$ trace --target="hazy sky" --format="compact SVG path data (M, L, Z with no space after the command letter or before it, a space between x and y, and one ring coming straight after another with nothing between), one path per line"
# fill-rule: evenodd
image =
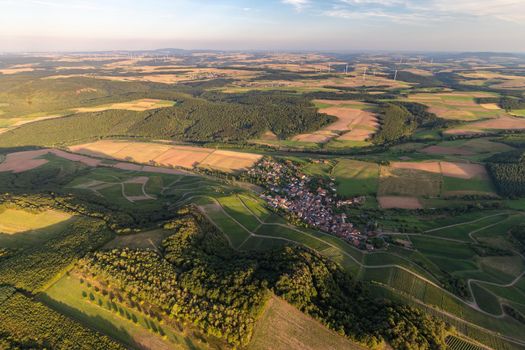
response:
M150 49L164 47L226 49L311 49L334 50L382 50L525 51L525 0L244 0L0 0L0 51L93 50L122 49Z

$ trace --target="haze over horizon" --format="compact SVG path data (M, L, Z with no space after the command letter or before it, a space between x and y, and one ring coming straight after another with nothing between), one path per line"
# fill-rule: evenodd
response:
M523 37L525 33L525 0L469 0L463 1L441 0L268 0L221 0L217 1L161 0L127 2L122 0L95 1L75 0L0 0L0 51L76 51L156 49L162 47L174 47L186 49L257 50L328 50L347 51L370 50L423 51L493 51L524 52Z

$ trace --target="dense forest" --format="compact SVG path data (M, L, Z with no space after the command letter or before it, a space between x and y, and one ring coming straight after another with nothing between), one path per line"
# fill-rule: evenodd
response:
M487 159L488 170L500 194L509 197L521 197L525 196L525 153L521 150L516 150L495 155Z
M416 129L418 125L415 118L407 109L402 106L391 104L386 104L381 106L379 112L381 124L380 130L376 134L373 140L375 144L391 143L410 136Z
M525 109L525 98L519 98L511 96L503 96L501 97L493 97L477 98L476 101L478 104L492 103L498 104L498 106L508 112L515 110Z
M124 350L123 346L106 336L91 330L51 309L43 304L32 299L8 287L0 287L0 312L2 322L0 322L0 349L8 349L12 350L23 349L49 349L66 350L79 349L92 350L96 349L105 350Z
M316 130L333 121L333 117L318 113L311 102L299 96L281 96L273 94L271 95L249 95L245 97L226 100L222 99L214 101L200 98L178 98L177 104L173 107L141 112L114 110L100 112L75 114L58 119L46 120L25 125L1 135L0 147L32 145L39 146L52 146L63 145L106 137L124 136L199 142L226 141L241 141L257 137L266 131L271 131L281 138L286 138L295 134Z
M180 321L190 322L206 333L221 338L234 346L248 343L253 330L254 323L267 297L266 290L270 290L332 329L360 343L375 346L386 340L396 349L445 349L444 339L446 332L445 324L410 307L371 298L364 289L337 265L311 250L297 246L289 246L282 249L265 252L238 253L232 250L224 237L199 214L193 211L181 211L181 217L167 224L166 228L174 230L174 234L163 242L163 257L154 252L149 252L117 249L89 254L79 265L88 279L91 275L109 285L118 287L120 295L131 295L134 302L143 302L158 308L163 313Z
M17 249L16 253L0 261L0 285L8 284L29 292L38 291L56 275L73 262L87 253L101 246L114 236L100 220L77 218L65 227L57 228L57 233L50 239L40 244Z

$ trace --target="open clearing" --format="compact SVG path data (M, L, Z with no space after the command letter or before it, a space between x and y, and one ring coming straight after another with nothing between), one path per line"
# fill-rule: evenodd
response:
M277 350L315 350L319 349L334 350L351 350L364 349L341 336L329 330L317 321L301 312L285 301L273 295L268 301L264 312L257 324L255 330L252 340L248 346L248 350L264 350L268 349Z
M173 106L174 102L170 101L153 99L138 99L140 100L128 101L130 102L117 103L99 106L93 107L86 107L73 109L78 113L87 112L98 112L108 110L116 110L114 109L122 110L139 111L143 111Z
M203 148L187 146L177 146L165 144L107 140L69 147L72 152L112 159L170 167L194 168L198 167L215 169L227 172L234 172L246 169L254 165L263 156L255 154L227 151L216 150L208 148Z
M67 213L54 210L47 210L40 212L35 212L18 209L12 209L8 208L0 211L0 233L15 234L47 227L69 220L72 216Z
M418 198L414 197L398 196L379 196L378 201L382 209L388 209L397 208L402 209L419 209L423 208L423 207Z
M119 248L142 249L151 249L159 251L163 240L173 233L172 231L161 229L131 234L123 235L118 235L112 240L103 247L107 249Z
M370 138L377 130L379 124L374 114L366 109L371 107L365 103L361 103L354 101L341 101L315 100L316 104L323 106L328 104L328 107L319 109L319 113L324 113L336 117L338 120L320 130L310 133L298 135L292 139L296 141L322 143L328 142L330 140L336 138L343 141L364 141Z

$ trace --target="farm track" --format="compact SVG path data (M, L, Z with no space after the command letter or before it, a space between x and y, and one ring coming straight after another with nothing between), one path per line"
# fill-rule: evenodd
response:
M338 247L317 237L297 229L292 226L275 223L266 223L259 219L241 200L241 202L246 208L256 219L262 225L273 225L291 229L299 233L303 234L320 241L339 251L352 260L362 268L397 268L413 275L423 281L439 289L455 299L479 312L496 319L504 318L506 314L500 315L494 315L481 309L476 302L470 303L460 298L431 281L425 277L418 274L402 266L394 264L374 265L365 265L350 254L342 250ZM238 225L250 235L241 245L245 243L248 239L252 237L276 239L282 240L294 243L302 243L282 237L275 236L255 234L226 212L218 200L212 197L204 196L214 201L216 206L220 209L222 213ZM504 339L520 345L525 345L525 341L502 335L464 320L461 318L447 312L440 310L436 310L439 312L458 321L464 322ZM206 214L202 207L198 207L201 211L216 227L220 229L218 225ZM426 305L425 303L415 298L410 297L419 304ZM232 246L233 250L237 248ZM231 241L229 240L231 246Z
M190 192L183 195L181 200L176 204L180 205L191 201L198 198L204 198L212 201L218 210L246 232L249 236L237 247L235 247L228 235L224 234L233 249L238 250L252 237L267 239L272 239L284 241L296 244L302 244L302 242L287 238L269 235L261 235L254 232L264 225L269 226L276 226L285 228L321 242L335 249L358 265L361 269L366 268L370 269L391 268L396 268L404 271L429 284L463 304L485 315L495 319L502 319L506 317L506 314L495 315L481 309L478 304L472 291L471 283L487 283L501 287L510 287L516 284L521 278L525 277L525 270L509 284L501 284L473 279L468 280L469 289L475 301L469 302L444 289L440 286L426 277L419 274L403 266L395 264L367 265L349 253L337 246L316 236L300 230L293 226L279 223L268 223L260 219L244 202L238 195L239 201L248 212L256 219L259 224L253 232L228 213L217 199L204 194L195 195L185 198ZM440 309L433 309L443 315L465 323L480 329L493 335L522 346L525 346L525 341L500 334L472 323ZM429 233L448 228L475 223L484 220L488 218L507 214L507 212L495 214L467 222L450 225L425 231L425 233ZM208 220L215 226L220 229L213 219L206 213L206 209L202 206L198 206L199 209ZM432 238L461 243L466 243L465 241L433 236ZM476 230L473 234L501 223L505 219L494 224L491 224ZM421 305L426 306L424 302L413 297L409 297L417 303ZM424 234L414 233L407 235L430 237ZM395 256L412 263L409 259L397 255ZM469 233L469 237L475 242L477 241ZM334 237L326 233L319 232L320 234ZM365 252L359 252L363 254L372 254Z

